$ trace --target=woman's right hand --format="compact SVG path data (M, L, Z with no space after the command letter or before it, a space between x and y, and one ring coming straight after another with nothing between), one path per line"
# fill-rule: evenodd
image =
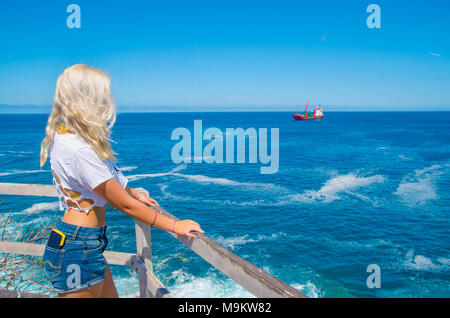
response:
M185 236L193 238L196 237L190 232L195 232L204 233L204 231L203 231L198 223L192 220L180 220L182 221L177 221L174 225L174 233Z

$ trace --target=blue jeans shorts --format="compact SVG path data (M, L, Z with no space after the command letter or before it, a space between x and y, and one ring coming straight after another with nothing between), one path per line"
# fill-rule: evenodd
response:
M65 223L60 220L55 228L61 232L66 236L64 244L61 248L56 248L46 245L42 261L45 274L53 286L55 291L59 293L64 293L76 291L88 288L103 281L105 277L106 262L103 253L108 243L105 233L107 227L95 228L89 228Z

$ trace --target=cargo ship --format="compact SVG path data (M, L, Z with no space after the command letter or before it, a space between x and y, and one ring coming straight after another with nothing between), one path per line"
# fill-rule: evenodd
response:
M318 119L322 119L324 116L323 111L321 106L315 109L313 113L307 111L308 106L309 104L309 100L305 108L305 113L304 115L297 113L293 115L293 118L296 120Z

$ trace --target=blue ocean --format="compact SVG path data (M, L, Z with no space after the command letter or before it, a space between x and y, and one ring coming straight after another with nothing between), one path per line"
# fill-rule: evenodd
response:
M325 111L324 120L294 121L290 112L119 113L113 131L113 149L118 153L117 162L129 180L129 186L146 188L163 208L180 218L192 219L200 223L206 234L223 246L311 297L450 297L450 112L329 112ZM194 120L202 120L203 130L213 126L225 132L227 128L279 128L279 168L276 174L260 174L261 163L173 163L170 151L178 141L170 140L173 129L183 126L193 133ZM253 297L250 293L229 279L167 233L154 228L152 236L154 262L159 277L176 297ZM39 153L47 118L45 114L11 115L0 115L0 182L52 184L49 163L39 169ZM38 227L40 220L62 214L56 199L1 195L0 214L32 214ZM134 221L118 210L107 210L109 250L135 253ZM128 268L110 266L121 297L133 297L139 293L137 276ZM367 281L371 273L366 270L375 263L380 269L380 288L369 288Z

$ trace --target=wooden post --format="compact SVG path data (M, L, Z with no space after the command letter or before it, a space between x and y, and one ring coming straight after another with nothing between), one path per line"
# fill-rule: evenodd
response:
M18 292L14 290L0 290L0 298L18 298Z
M150 226L138 220L135 220L136 246L137 253L137 257L141 259L145 267L145 271L138 270L137 273L139 277L140 295L141 298L147 298L151 297L149 284L146 273L153 274L152 254L151 247L151 235ZM139 188L138 191L144 194L148 195L148 193L145 189Z

